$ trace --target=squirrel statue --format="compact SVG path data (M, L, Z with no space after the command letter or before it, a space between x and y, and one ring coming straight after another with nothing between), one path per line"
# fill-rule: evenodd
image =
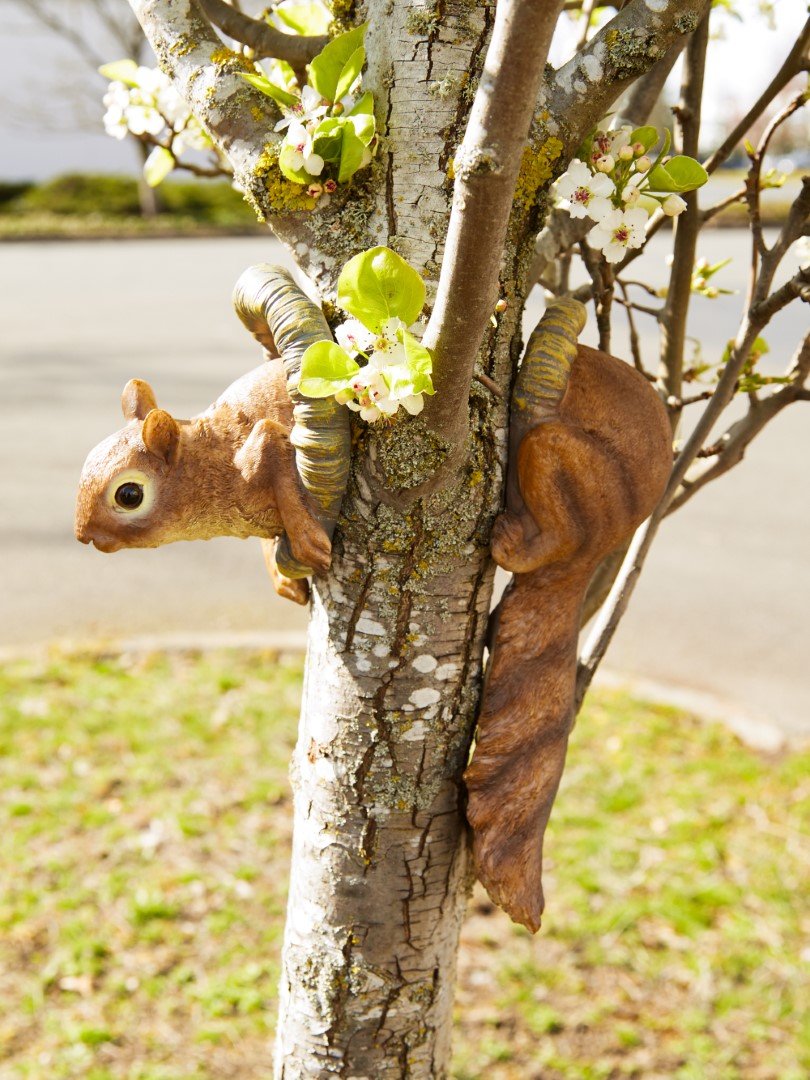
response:
M465 774L475 869L493 901L534 933L539 927L544 904L542 881L543 838L563 769L574 712L578 636L584 599L592 575L604 557L619 547L650 514L663 494L672 466L671 432L665 408L652 386L638 371L612 356L576 343L586 319L583 305L567 297L550 305L531 337L513 390L506 509L494 523L490 550L496 563L515 575L493 617L491 648L473 756Z
M348 475L350 437L348 413L331 399L312 402L297 395L301 356L310 343L332 336L320 309L298 288L284 269L261 264L244 272L233 294L238 316L265 348L266 362L234 382L206 411L189 420L178 420L158 407L151 386L133 378L123 390L122 405L126 425L91 451L81 474L74 527L78 539L108 553L127 547L153 547L179 540L206 539L216 536L261 537L266 561L277 592L302 604L308 600L307 575L325 572L331 560L331 536Z

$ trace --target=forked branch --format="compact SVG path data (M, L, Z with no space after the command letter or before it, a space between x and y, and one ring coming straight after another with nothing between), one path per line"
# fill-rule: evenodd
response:
M270 57L288 62L294 68L301 68L318 54L330 40L328 36L305 36L284 33L262 20L249 17L223 0L198 0L200 6L212 23L232 39L250 47L259 58Z

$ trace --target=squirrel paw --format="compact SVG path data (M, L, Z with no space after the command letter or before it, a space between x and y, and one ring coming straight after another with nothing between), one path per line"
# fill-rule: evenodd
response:
M522 562L522 555L525 544L523 525L519 517L507 511L498 515L494 522L491 537L491 550L492 556L496 563L503 568L510 571L518 571Z
M295 579L280 575L274 581L274 587L277 594L281 597L287 599L304 606L308 604L310 593L308 579L305 578Z
M291 551L297 560L317 572L324 573L328 570L331 562L331 542L328 536L318 522L313 519L305 528L293 534L288 531L288 535Z

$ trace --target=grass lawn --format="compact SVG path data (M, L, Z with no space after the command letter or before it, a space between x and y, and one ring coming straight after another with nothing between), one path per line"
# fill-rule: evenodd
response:
M294 739L301 670L267 655L220 653L22 661L0 668L0 1079L5 1080L257 1080L269 1076L290 831L287 761ZM694 1080L803 1080L810 1072L810 1048L802 1040L801 1007L810 1001L807 898L810 754L767 760L747 750L730 733L677 711L603 693L594 697L577 727L564 783L547 842L547 915L537 938L513 926L476 890L464 935L455 1044L455 1080L542 1080L630 1077Z

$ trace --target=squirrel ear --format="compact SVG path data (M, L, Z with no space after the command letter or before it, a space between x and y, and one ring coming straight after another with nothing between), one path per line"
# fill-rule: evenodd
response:
M154 408L149 412L144 420L141 435L145 446L148 451L171 466L176 462L179 452L180 431L179 426L173 417L165 410Z
M148 413L158 407L153 390L147 382L137 379L131 379L126 385L122 393L121 402L123 414L126 420L138 419L143 421Z

